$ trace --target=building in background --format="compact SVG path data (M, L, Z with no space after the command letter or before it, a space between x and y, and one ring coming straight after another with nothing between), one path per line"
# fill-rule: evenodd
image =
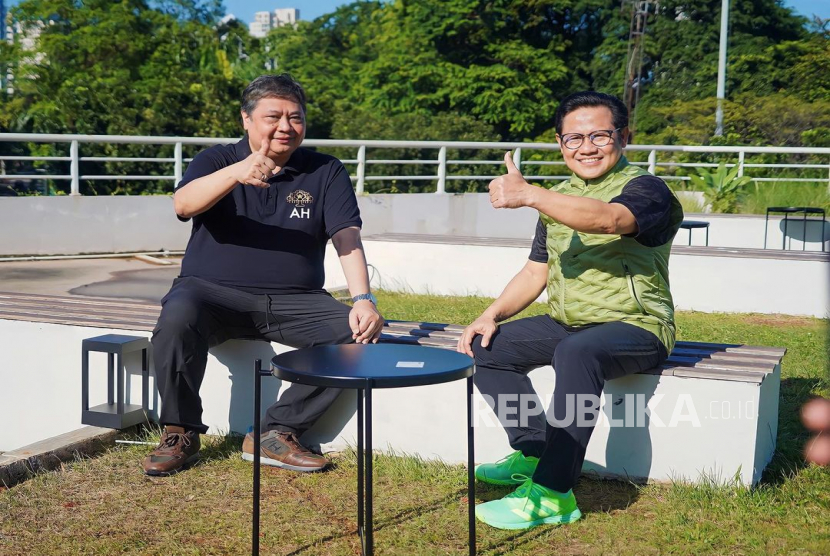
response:
M10 35L11 29L7 27L10 25L10 21L5 3L5 0L0 0L0 42L5 42ZM7 84L10 78L11 78L10 69L3 64L0 64L0 91L7 90Z
M265 11L255 13L255 20L249 24L249 31L251 35L260 38L264 37L273 29L288 25L295 26L299 18L299 9L291 8L279 8L271 12Z
M13 21L7 14L4 29L5 41L10 44L16 44L29 55L21 60L22 65L36 64L42 62L43 54L37 50L38 40L45 25L43 21L39 21L25 25L17 21ZM15 71L20 69L9 65L1 70L0 86L9 94L14 94Z

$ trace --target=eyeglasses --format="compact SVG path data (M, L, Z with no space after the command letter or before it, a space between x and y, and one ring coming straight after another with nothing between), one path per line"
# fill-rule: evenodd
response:
M611 143L613 137L613 133L618 131L623 128L618 128L611 130L601 130L595 131L587 135L576 133L572 133L561 136L561 141L564 146L571 150L576 150L582 145L586 136L588 137L592 144L598 147L603 147Z

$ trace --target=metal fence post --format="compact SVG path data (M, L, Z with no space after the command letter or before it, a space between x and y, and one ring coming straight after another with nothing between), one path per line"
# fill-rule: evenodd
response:
M446 154L446 145L439 148L438 159L438 174L437 189L436 193L441 194L446 193L446 175L447 171Z
M80 196L79 163L79 144L78 140L72 140L70 146L70 168L71 184L70 195L75 196Z
M357 166L356 194L363 194L365 187L365 177L366 155L366 149L365 145L361 145L358 150L357 159L358 159Z
M515 166L521 171L522 154L522 150L521 147L517 147L519 148L514 149L513 156L512 156Z
M181 182L183 173L183 151L181 142L177 142L174 147L174 189Z
M648 158L648 172L656 176L656 154L657 156L656 150L650 150Z
M738 172L737 176L741 178L744 174L744 168L745 152L742 150L739 151L738 166Z

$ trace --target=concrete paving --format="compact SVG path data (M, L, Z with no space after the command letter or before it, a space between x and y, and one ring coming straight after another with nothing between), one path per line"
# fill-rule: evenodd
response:
M106 259L88 259L0 262L0 291L52 295L77 295L122 298L158 302L169 289L174 278L180 273L179 259L171 259L177 263L170 266L158 266L130 258L108 258Z

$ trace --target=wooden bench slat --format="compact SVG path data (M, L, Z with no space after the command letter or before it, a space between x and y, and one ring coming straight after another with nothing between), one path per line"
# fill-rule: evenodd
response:
M21 306L12 306L0 304L0 311L9 314L32 315L49 316L57 318L85 318L90 316L110 318L113 322L126 321L145 320L154 322L158 319L159 311L151 312L130 312L97 308L93 310L89 310L67 309L62 307L52 308Z
M391 328L408 328L441 331L454 331L463 332L466 326L460 325L425 322L403 321L391 320L384 323Z
M698 349L709 348L721 351L739 353L770 354L782 357L786 354L786 348L759 346L751 346L735 344L725 344L701 342L677 341L675 347L689 347Z
M160 305L133 300L78 296L62 296L0 292L0 319L19 320L57 324L143 331L153 331L160 311ZM786 352L783 348L700 342L679 341L669 358L661 367L645 371L644 374L737 381L760 383L767 374L773 372ZM454 350L465 326L441 323L391 320L386 322L381 338L381 342L428 346Z
M127 305L150 307L158 307L158 304L150 303L143 301L124 298L110 298L86 296L60 296L41 294L24 294L13 292L0 292L0 299L38 300L49 301L71 304L94 305L120 305L129 306Z
M667 360L667 363L685 367L711 368L732 369L739 370L748 369L766 372L773 372L775 365L774 363L761 363L753 361L731 360L732 361L717 360L678 356L672 353Z
M32 316L28 316L20 319L20 315L7 315L0 312L0 320L12 320L53 324L76 326L84 326L96 328L117 329L140 331L152 331L155 326L155 322L148 324L146 322L120 321L116 323L94 319L72 318L74 319L64 319L52 317Z
M762 383L767 374L762 372L740 371L735 371L725 372L715 369L675 367L672 370L672 376L684 378L701 378L734 381L757 383Z
M699 351L709 350L713 353L746 354L750 354L769 357L770 359L782 357L786 352L785 348L762 346L750 346L738 344L727 344L700 342L677 341L675 348ZM386 326L391 329L406 329L411 334L426 334L432 331L440 332L463 331L465 327L461 325L450 325L439 323L422 323L411 321L387 321Z
M746 353L734 352L715 351L708 349L693 349L681 347L676 347L672 352L673 355L705 358L716 360L731 360L754 361L765 363L767 362L776 363L780 360L780 356L769 354Z
M101 305L91 306L47 304L42 302L34 302L18 301L13 303L0 301L0 309L18 311L27 310L36 312L40 311L47 312L51 312L60 311L69 314L80 314L92 312L96 314L130 315L133 316L145 316L152 317L157 319L160 312L160 306L152 309L137 307L117 307Z

